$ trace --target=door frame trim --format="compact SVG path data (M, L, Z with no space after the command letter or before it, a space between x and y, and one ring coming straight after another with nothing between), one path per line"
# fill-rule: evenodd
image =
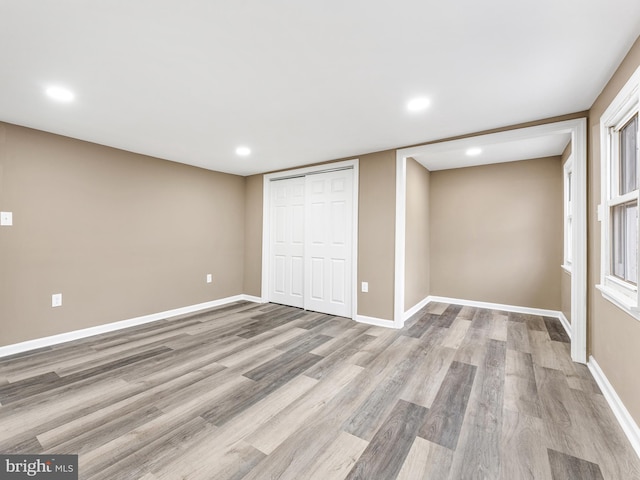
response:
M271 250L270 246L271 208L271 181L296 176L303 176L331 171L338 169L352 168L353 172L352 233L352 250L351 254L352 268L352 292L351 319L357 319L358 269L358 216L359 208L358 204L359 166L359 159L354 159L283 171L263 175L263 217L262 240L262 273L261 300L269 303L269 291L271 274L269 261Z

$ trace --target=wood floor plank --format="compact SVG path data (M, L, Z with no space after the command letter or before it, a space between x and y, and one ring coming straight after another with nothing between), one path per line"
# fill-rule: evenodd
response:
M476 313L477 309L476 307L467 306L463 306L459 312L457 316L458 319L471 320L472 320Z
M547 454L547 447L539 441L544 435L544 426L541 419L522 413L505 409L503 413L501 439L502 460L500 464L500 480L552 480Z
M417 340L413 345L408 342L405 358L380 383L348 420L342 425L342 430L368 441L372 438L396 402L403 387L406 383L416 364L420 364L424 353L420 348L420 344Z
M413 371L411 376L407 380L400 394L400 398L406 401L430 408L440 389L443 381L446 376L455 355L455 350L450 348L437 346L430 349Z
M470 397L468 407L452 464L450 477L455 478L499 478L502 457L501 440L504 383L506 352L506 343L494 340L488 340L486 354L481 366L477 370Z
M416 436L419 427L427 414L428 409L399 399L386 420L372 439L347 476L348 480L377 478L394 479L400 471Z
M485 353L485 346L488 339L487 332L486 330L478 328L468 328L466 334L456 351L454 359L458 362L478 366L484 357Z
M534 364L545 367L560 370L561 366L557 358L553 349L552 343L547 332L530 330L528 333L532 359Z
M548 331L550 338L554 341L558 341L566 343L570 343L570 339L561 323L559 319L545 316L543 318L546 329Z
M589 459L598 464L605 479L629 478L640 479L640 458L635 458L628 442L624 441L621 428L615 419L608 404L602 395L573 389L571 391L576 409L573 413L574 422L583 434L583 438L590 438L585 447L591 447L588 451ZM624 453L621 457L617 458L617 454ZM594 422L585 419L598 419Z
M572 394L566 379L561 371L541 367L534 365L534 369L541 406L542 419L545 425L546 434L548 447L576 457L592 461L596 459L591 443L582 441L587 433L579 418L583 415Z
M369 443L355 436L349 434L343 431L340 431L335 441L331 443L327 449L319 455L317 459L309 467L305 476L305 480L325 480L329 479L338 480L344 479L352 469L357 460L362 454L367 447Z
M451 304L446 307L446 308L435 322L436 326L444 328L450 328L452 324L463 307L459 305Z
M419 428L418 435L425 439L455 451L458 442L458 438L476 372L477 367L453 361L435 398L423 425Z
M529 331L548 332L544 322L543 317L536 315L528 314L524 317L526 318L525 323Z
M350 340L329 354L304 373L313 378L320 379L324 377L332 371L336 366L348 361L356 354L365 348L367 344L370 344L377 338L366 334L364 334Z
M397 477L396 480L427 480L448 479L453 455L453 452L449 449L428 441L420 437L416 437L413 444Z
M478 308L475 313L471 320L471 328L478 328L484 331L489 331L492 326L493 314L491 310L486 309Z
M419 338L423 336L428 329L435 325L436 321L440 320L440 316L428 313L424 313L421 317L416 320L403 334L415 338Z
M255 404L285 384L299 375L323 357L321 357L306 353L301 355L293 361L286 365L286 371L282 372L278 371L269 371L260 381L256 381L252 384L241 390L237 390L231 395L222 400L201 415L206 420L218 426L222 425L241 414L247 409Z
M96 480L225 479L237 480L290 479L464 479L468 478L557 480L575 475L606 480L640 479L640 463L587 367L570 360L570 344L557 318L431 302L396 330L356 323L348 319L279 305L239 302L0 359L0 452L17 454L63 452L79 454L80 478Z
M525 353L531 353L531 348L529 342L528 330L526 325L525 320L519 321L512 321L510 315L507 330L507 347L510 349L519 351Z
M495 311L493 312L492 325L491 330L489 334L489 338L495 340L507 342L508 334L508 316L503 312Z
M462 343L472 322L468 320L458 317L454 321L449 329L447 334L442 343L443 347L454 349L458 349Z
M324 406L363 371L362 367L348 364L344 364L330 373L289 407L281 412L246 438L247 442L266 454L273 452L278 446L299 429L305 425L309 418L320 414Z
M536 417L541 419L540 404L531 354L521 352L514 350L507 349L506 356L505 381L504 392L504 407L509 410Z
M428 303L425 309L427 313L437 314L439 315L443 313L448 308L449 304L441 302L432 302Z
M548 454L551 467L552 475L553 480L575 479L586 480L604 480L602 474L598 465L584 460L549 449Z

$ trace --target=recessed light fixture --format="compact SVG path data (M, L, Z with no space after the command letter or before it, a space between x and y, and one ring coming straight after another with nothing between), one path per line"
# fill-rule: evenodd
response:
M57 86L51 86L46 89L46 94L51 98L58 101L63 102L68 102L72 101L75 97L73 92L65 88Z
M473 148L468 148L466 151L466 155L471 156L476 156L482 153L482 149L478 147L471 147Z
M412 112L417 112L422 111L428 108L431 102L428 98L424 97L418 97L409 101L407 105L407 109Z
M251 151L251 149L247 147L243 146L241 146L236 148L236 154L240 156L246 156L250 155Z

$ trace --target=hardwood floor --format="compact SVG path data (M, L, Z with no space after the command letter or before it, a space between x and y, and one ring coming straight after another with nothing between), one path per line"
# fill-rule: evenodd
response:
M640 479L640 463L586 367L570 361L568 339L557 319L433 303L414 316L401 331L359 324L347 319L282 306L241 303L0 359L0 453L78 454L80 479L323 479L412 480L416 479L603 480Z

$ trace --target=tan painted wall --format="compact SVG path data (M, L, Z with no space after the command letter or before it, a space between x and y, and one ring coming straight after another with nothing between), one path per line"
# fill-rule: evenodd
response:
M560 280L557 271L562 259L562 181L560 157L549 158L431 172L431 293L435 295L529 307L560 310Z
M429 202L430 172L413 158L408 158L406 165L406 208L405 273L405 301L404 310L406 311L427 297L430 292L429 247L430 237Z
M640 365L640 321L634 319L603 298L601 294L594 286L600 282L600 245L601 225L597 220L597 206L600 202L600 132L599 125L600 117L617 94L640 64L640 37L591 108L589 117L588 180L588 317L589 330L588 335L589 350L598 363L637 424L640 424L640 381L638 381L638 365Z
M262 207L263 199L263 175L254 175L245 178L245 187L246 191L245 202L245 239L244 262L244 293L250 295L261 297L261 287L262 279L261 275L262 267L262 245L263 211Z
M396 165L395 150L360 156L359 209L359 234L358 287L363 280L369 282L369 293L358 293L358 314L389 320L393 320L394 300L395 241L395 189Z
M0 227L0 346L200 303L243 293L244 178L217 173L7 124L0 124L0 210L14 212L14 227ZM51 308L52 293L63 293L63 307ZM214 283L205 284L206 273L214 274Z
M561 267L560 267L559 271L561 286L561 310L569 322L571 322L571 273ZM572 152L572 145L570 141L561 155L561 161L563 168L561 172L563 189L563 199L564 197L564 165L569 158ZM563 243L564 241L564 223L563 225Z

